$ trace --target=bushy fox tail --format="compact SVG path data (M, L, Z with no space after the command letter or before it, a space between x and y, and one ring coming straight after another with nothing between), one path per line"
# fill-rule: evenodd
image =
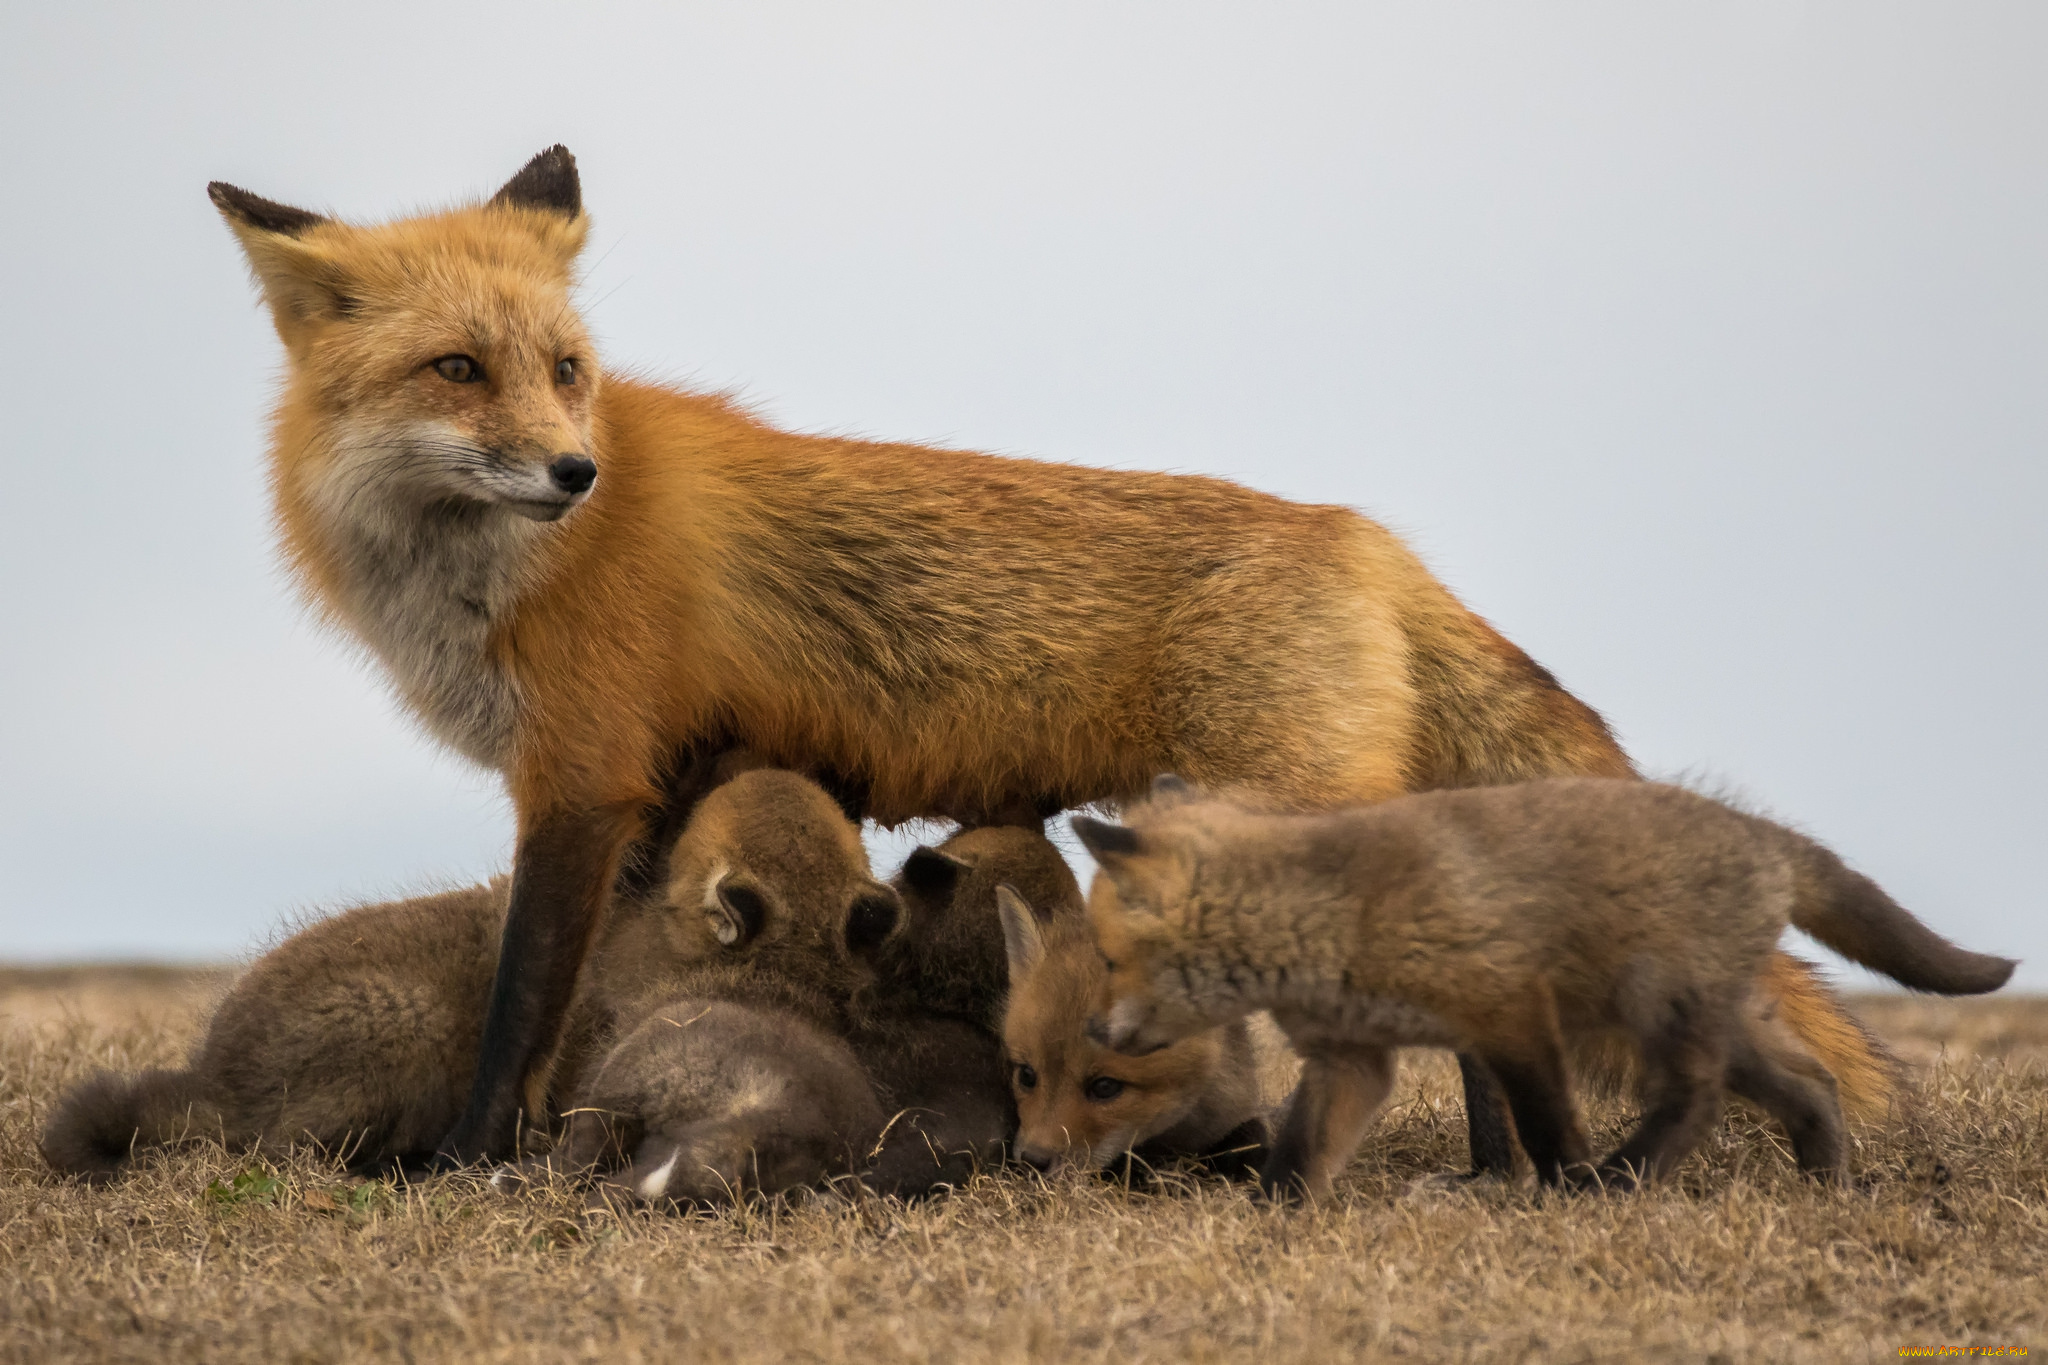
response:
M220 1114L201 1094L193 1072L152 1069L131 1076L103 1072L77 1085L63 1097L39 1140L40 1153L54 1170L97 1184L112 1180L137 1150L180 1142L220 1131Z
M1836 1079L1840 1104L1851 1118L1867 1121L1880 1120L1891 1110L1901 1077L1901 1066L1889 1050L1843 1007L1816 966L1783 951L1773 952L1760 978L1758 1004L1767 1016L1778 1019Z
M1968 951L1938 935L1893 901L1876 883L1846 867L1833 852L1800 837L1795 855L1796 887L1791 919L1798 928L1848 958L1916 990L1948 995L1969 995L1993 992L2005 984L2017 964L2014 960Z

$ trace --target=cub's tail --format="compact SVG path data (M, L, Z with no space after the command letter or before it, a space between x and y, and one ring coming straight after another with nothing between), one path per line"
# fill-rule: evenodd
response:
M137 1150L180 1142L220 1131L219 1112L203 1098L193 1072L151 1069L131 1076L103 1072L77 1085L62 1098L39 1140L40 1153L54 1170L97 1184L112 1180Z
M1795 855L1796 891L1791 919L1800 929L1846 957L1916 990L1948 995L1969 995L1993 992L2005 984L2017 964L2014 960L1968 951L1938 935L1897 904L1874 881L1848 868L1830 851L1800 837Z

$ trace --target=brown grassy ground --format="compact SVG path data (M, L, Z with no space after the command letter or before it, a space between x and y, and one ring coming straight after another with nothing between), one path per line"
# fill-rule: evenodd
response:
M1775 1134L1738 1115L1671 1185L1642 1197L1559 1199L1508 1187L1444 1192L1420 1181L1463 1160L1453 1069L1431 1056L1408 1063L1396 1102L1336 1200L1318 1209L1276 1214L1227 1185L1184 1183L1162 1195L1001 1174L924 1208L820 1199L803 1207L581 1224L572 1195L513 1202L462 1176L409 1186L357 1182L309 1156L273 1169L207 1146L152 1158L123 1183L97 1192L51 1179L32 1139L58 1090L90 1070L176 1061L220 976L99 969L67 973L0 971L0 1360L646 1360L1076 1360L1371 1359L1831 1361L1899 1356L1901 1346L2048 1347L2048 1002L2022 998L1950 1003L1868 996L1858 1008L1916 1067L1913 1105L1858 1140L1859 1188L1827 1192L1797 1179ZM1626 1116L1595 1106L1607 1135Z

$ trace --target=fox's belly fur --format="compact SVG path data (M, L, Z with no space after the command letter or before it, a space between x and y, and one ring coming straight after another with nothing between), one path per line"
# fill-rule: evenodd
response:
M1319 1046L1350 1046L1460 1048L1470 1041L1440 1015L1401 999L1332 990L1324 999L1272 1011L1274 1019L1298 1051L1309 1051Z

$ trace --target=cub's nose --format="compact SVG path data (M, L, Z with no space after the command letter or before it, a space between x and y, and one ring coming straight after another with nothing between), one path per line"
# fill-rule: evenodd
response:
M1041 1174L1049 1173L1054 1165L1055 1158L1053 1154L1032 1149L1020 1148L1017 1153L1018 1159Z
M593 485L597 474L597 467L594 461L579 454L563 454L556 457L548 466L548 473L553 483L564 492L573 495L584 493Z

